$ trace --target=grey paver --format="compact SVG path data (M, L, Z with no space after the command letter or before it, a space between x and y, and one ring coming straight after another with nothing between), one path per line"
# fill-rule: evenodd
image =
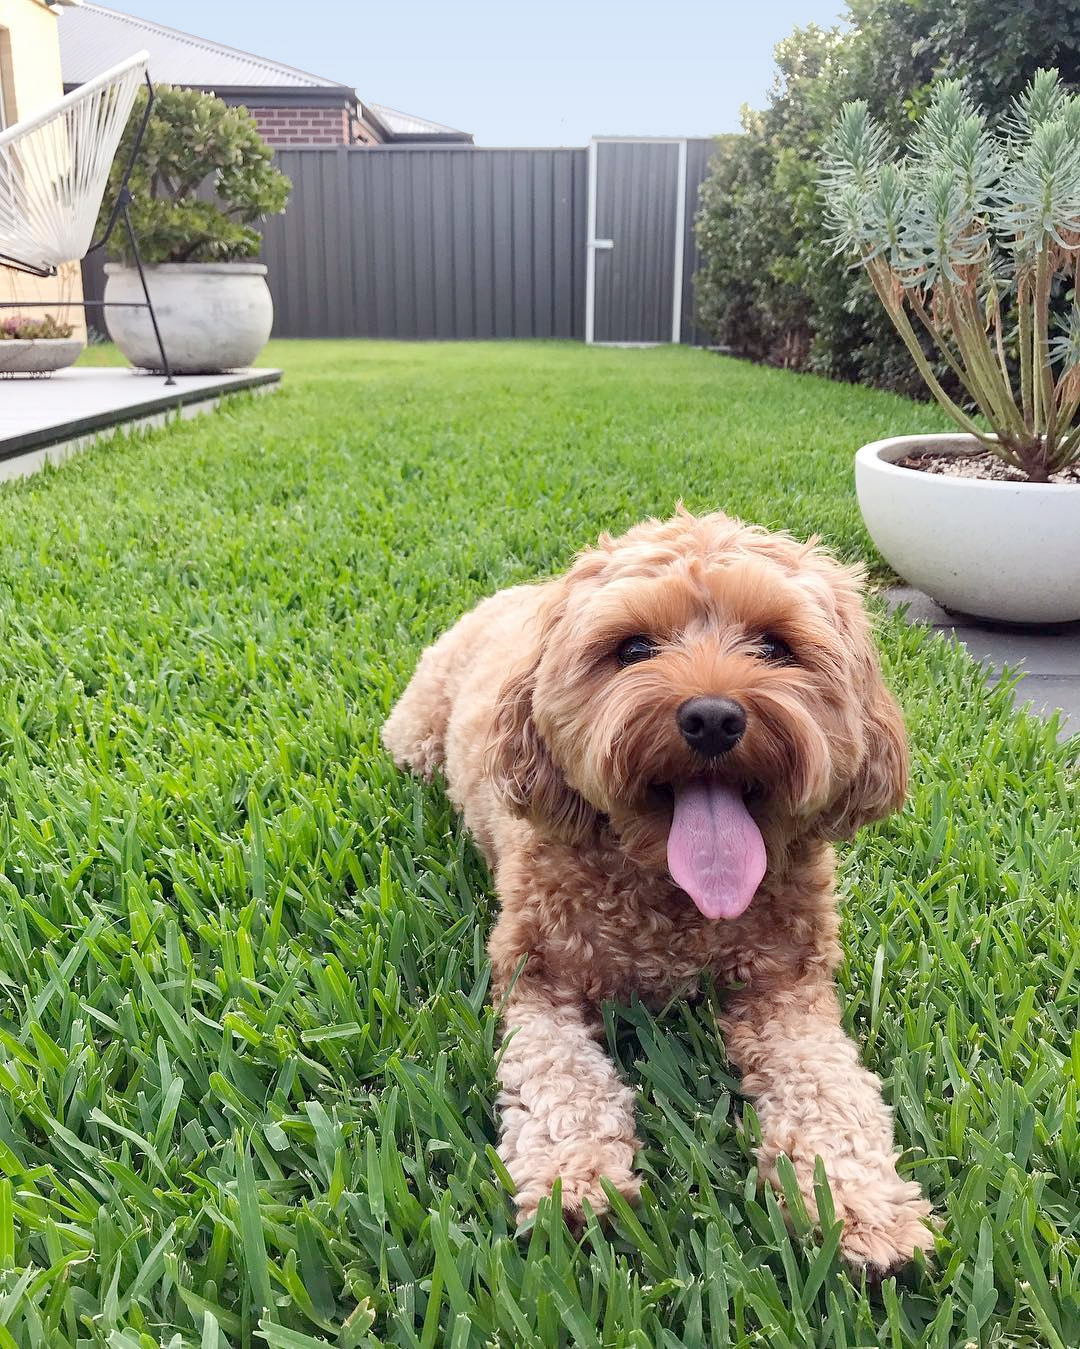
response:
M908 622L925 624L962 644L973 659L999 673L1005 667L1020 678L1014 693L1018 707L1030 702L1032 710L1047 717L1056 709L1064 713L1063 738L1080 731L1080 624L1068 624L1051 631L1022 631L984 626L950 615L925 595L909 587L897 587L884 593L882 598L891 612L904 605Z
M1080 728L1080 678L1052 676L1029 675L1022 679L1016 690L1016 699L1018 706L1030 702L1033 711L1046 717L1057 708L1064 713L1069 724L1065 729L1066 735Z
M996 668L1006 665L1012 670L1021 669L1032 677L1052 676L1067 680L1071 678L1080 680L1080 633L1063 633L1054 635L1036 634L1026 635L1013 632L1000 632L970 627L958 627L953 629L974 659L992 664Z

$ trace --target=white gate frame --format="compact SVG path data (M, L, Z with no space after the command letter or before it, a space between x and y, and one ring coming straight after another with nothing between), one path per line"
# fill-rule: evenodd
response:
M610 143L658 144L677 144L678 151L673 290L673 314L671 343L678 344L681 340L686 188L687 180L687 138L622 136L618 137L591 137L588 149L588 204L586 282L585 340L587 344L611 345L654 346L661 343L623 343L619 342L595 343L595 322L596 251L614 250L615 240L599 239L596 235L598 156L598 145Z

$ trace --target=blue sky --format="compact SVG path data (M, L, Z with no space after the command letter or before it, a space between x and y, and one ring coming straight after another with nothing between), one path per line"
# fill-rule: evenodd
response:
M355 87L362 98L473 132L479 145L584 145L591 134L699 136L737 130L740 104L763 106L773 77L772 48L798 24L833 25L844 8L842 0L665 0L545 0L544 5L497 4L482 0L398 0L366 4L348 0L311 0L307 3L198 0L102 0L107 6L288 63Z

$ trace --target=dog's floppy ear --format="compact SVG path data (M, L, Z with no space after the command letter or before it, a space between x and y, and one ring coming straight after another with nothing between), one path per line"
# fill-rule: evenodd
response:
M572 846L579 846L596 830L600 815L566 781L536 725L533 704L537 675L547 642L562 610L561 599L554 596L540 616L534 646L504 683L497 702L493 731L487 752L487 768L495 784L512 810L535 821L556 839Z
M835 839L850 838L865 825L888 816L902 806L907 791L908 761L906 731L899 706L884 682L876 657L866 636L866 650L859 663L861 677L856 684L856 695L862 709L863 747L853 775L841 795L828 807L822 822L828 835Z

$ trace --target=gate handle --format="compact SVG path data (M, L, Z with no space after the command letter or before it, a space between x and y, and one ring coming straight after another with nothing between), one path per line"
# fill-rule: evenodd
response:
M616 242L612 239L598 239L589 240L588 245L589 248L600 250L612 250Z

